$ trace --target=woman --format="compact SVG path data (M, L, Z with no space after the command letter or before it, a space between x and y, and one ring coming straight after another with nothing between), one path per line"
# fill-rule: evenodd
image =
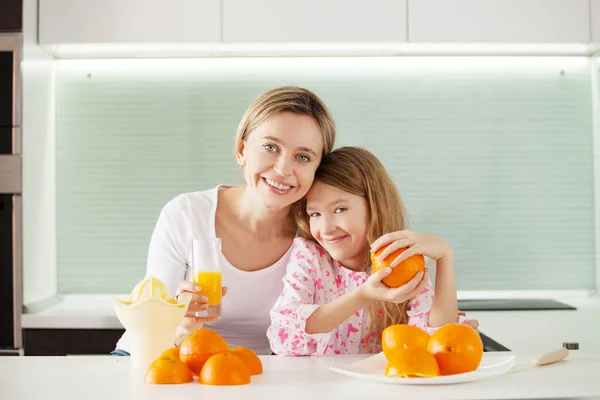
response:
M146 275L155 277L163 281L172 293L190 292L194 295L186 316L176 332L176 344L180 343L190 332L204 325L220 333L232 347L241 346L250 348L259 354L272 354L266 334L270 322L269 311L282 291L284 275L297 229L290 207L305 195L312 185L315 172L323 157L333 149L335 137L335 125L330 112L318 96L308 90L296 87L281 87L267 92L255 99L241 120L236 135L235 154L238 163L244 172L245 183L239 186L221 185L205 191L181 194L166 204L160 213L149 247ZM222 279L228 293L222 304L222 315L218 320L194 317L196 311L204 309L206 301L198 292L192 281L190 267L192 239L217 238L221 239L223 258ZM126 332L119 341L113 354L128 354L129 344Z

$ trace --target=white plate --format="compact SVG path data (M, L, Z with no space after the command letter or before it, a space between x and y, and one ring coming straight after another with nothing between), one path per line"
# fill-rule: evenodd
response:
M384 375L387 362L383 353L378 354L354 363L348 363L329 367L332 371L358 379L376 382L395 384L412 385L430 385L451 384L475 381L505 374L513 367L515 360L515 355L510 353L500 352L484 352L479 368L475 371L467 373L452 375L427 378L408 378L388 377Z

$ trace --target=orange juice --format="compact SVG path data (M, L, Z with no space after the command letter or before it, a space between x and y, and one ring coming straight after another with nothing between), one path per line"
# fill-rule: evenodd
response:
M206 313L202 312L202 314L196 316L205 316L209 317L220 316L221 312L222 286L222 276L221 272L215 271L200 271L194 273L194 282L201 287L200 295L208 297Z

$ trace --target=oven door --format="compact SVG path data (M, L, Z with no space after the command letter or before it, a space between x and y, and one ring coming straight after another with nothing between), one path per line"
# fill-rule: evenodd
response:
M20 67L22 54L22 34L0 34L0 355L22 354L21 314L22 306L22 212L21 189L22 185L21 150L21 79Z

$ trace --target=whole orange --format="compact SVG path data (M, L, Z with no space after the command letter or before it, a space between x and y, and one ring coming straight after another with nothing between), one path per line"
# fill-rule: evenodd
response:
M419 272L424 272L425 268L425 261L423 255L418 254L409 257L396 266L392 268L392 271L389 275L382 279L382 282L391 288L397 288L409 282ZM379 270L390 266L391 263L401 254L407 249L405 248L397 250L392 253L383 260L378 257L388 246L384 246L375 253L370 253L373 273Z
M258 375L263 372L263 368L262 363L260 359L256 353L252 350L247 348L239 347L234 348L229 348L228 352L236 355L244 361L248 367L249 371L251 375Z
M246 363L238 356L232 353L226 352L211 356L206 362L202 368L199 377L199 382L203 384L214 385L239 385L248 384L252 381L249 369Z
M195 375L199 374L205 362L213 355L227 351L229 347L224 338L214 331L206 328L199 328L186 337L181 344L179 352L179 357Z
M168 355L164 356L161 356L150 365L145 374L144 379L146 383L155 384L178 384L192 382L193 380L193 374L189 369L179 358Z
M483 354L483 343L477 331L468 325L460 323L450 323L440 328L432 334L427 347L427 350L434 355L438 363L442 375L450 375L464 373L473 371L477 369L481 361Z
M416 347L400 349L391 356L385 370L385 375L389 377L432 377L440 375L440 371L435 357L425 349Z
M418 327L405 324L395 324L384 329L382 333L382 349L387 359L389 360L393 353L401 349L408 348L420 348L426 350L430 337L429 333L426 332Z

